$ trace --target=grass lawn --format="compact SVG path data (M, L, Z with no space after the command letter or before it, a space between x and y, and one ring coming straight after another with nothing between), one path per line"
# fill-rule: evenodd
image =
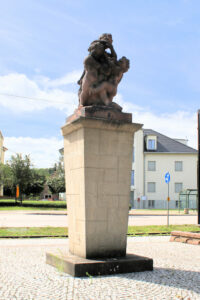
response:
M66 202L64 201L59 201L37 200L23 200L22 205L22 207L19 203L17 204L16 204L14 199L0 199L0 211L3 210L33 210L37 209L46 210L55 210L66 209Z
M12 227L10 228L0 228L0 237L28 237L26 236L31 237L50 236L59 236L68 235L68 228L58 227Z
M167 213L167 209L135 209L131 210L132 213L135 214L133 213L137 214L137 212L140 212L140 214L151 214L156 215L161 214L165 214ZM169 209L169 214L184 214L184 209ZM197 210L195 209L189 209L189 212L193 214L196 214L197 212Z
M1 238L6 237L42 237L40 236L49 237L58 237L67 236L68 234L68 228L58 227L22 227L20 228L16 227L14 228L0 228L0 236ZM200 227L197 225L178 225L162 226L157 225L153 226L129 226L128 229L128 234L129 236L140 235L150 235L153 233L160 233L158 234L166 233L170 234L172 230L173 231L177 230L181 231L185 231L200 232Z
M144 234L148 235L152 233L153 234L158 233L162 234L163 233L171 233L171 231L189 231L194 232L199 231L200 233L200 226L196 225L168 225L170 226L164 225L153 225L149 226L129 226L128 229L128 235L137 235L141 233Z

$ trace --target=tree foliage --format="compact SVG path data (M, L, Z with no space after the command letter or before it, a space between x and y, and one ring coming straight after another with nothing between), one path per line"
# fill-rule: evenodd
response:
M11 156L11 158L8 164L10 166L12 173L12 183L15 188L18 184L19 185L20 195L21 202L22 200L22 194L25 194L26 190L28 186L31 183L32 177L31 165L32 166L29 156L25 155L24 159L21 154L16 154L16 156Z
M34 195L38 195L43 191L45 182L46 182L46 177L37 172L37 169L31 169L31 179L27 186L25 190L25 194L28 195L32 194Z
M57 194L63 192L65 192L65 181L64 177L54 176L56 177L52 177L48 179L47 184L48 185L50 190L53 194Z
M56 164L55 165L55 170L53 174L51 175L47 181L47 185L48 185L50 190L53 194L57 194L63 192L65 192L65 179L64 166L64 162L63 155L61 155L58 163Z
M0 186L3 185L4 187L4 193L9 196L15 196L16 192L16 186L19 185L20 195L20 199L22 202L22 195L25 194L26 196L33 195L35 196L40 194L43 190L46 182L52 193L56 194L60 192L65 192L65 183L64 168L63 157L60 157L59 163L55 164L53 168L42 168L38 169L33 167L29 156L25 155L24 158L21 154L13 155L6 165L0 164Z
M8 194L11 195L12 193L13 184L13 180L12 171L9 165L7 164L3 165L5 164L0 163L0 186L4 186L4 188L6 187Z
M46 176L42 172L38 172L37 169L32 168L32 164L29 156L22 157L21 153L11 157L10 161L8 161L6 165L0 164L0 185L2 184L4 187L4 193L9 196L15 196L16 192L16 186L19 185L20 195L20 200L22 201L22 194L28 195L32 194L37 195L41 193L44 187L46 180Z

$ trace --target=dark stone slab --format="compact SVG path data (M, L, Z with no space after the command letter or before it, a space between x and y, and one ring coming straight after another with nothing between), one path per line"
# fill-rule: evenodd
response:
M71 276L78 277L105 275L136 272L149 271L153 271L153 260L149 258L131 254L127 254L125 257L101 259L87 259L72 255L68 254L52 253L46 253L46 263L51 265L55 267L59 270L66 273L70 274Z
M75 110L74 114L68 117L66 121L68 123L70 123L76 120L81 117L99 119L112 121L130 123L132 122L132 114L130 113L124 113L121 111L121 107L116 104L112 103L112 106L101 106L95 105L91 106L79 107L79 108Z

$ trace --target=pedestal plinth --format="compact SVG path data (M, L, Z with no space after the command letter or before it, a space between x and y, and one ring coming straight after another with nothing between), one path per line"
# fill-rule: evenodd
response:
M104 118L101 113L95 111L95 118L91 116L91 112L84 111L85 116L80 115L72 116L62 129L64 140L64 155L66 186L66 194L68 213L68 219L69 249L70 253L68 257L62 258L57 258L52 254L47 254L47 262L56 266L56 262L60 259L65 262L66 269L70 270L78 268L85 274L86 267L88 258L88 270L93 270L93 275L97 274L101 269L100 274L110 274L106 270L102 273L103 261L107 266L117 264L117 260L121 261L120 268L117 273L126 271L124 266L134 262L131 267L127 268L127 272L137 271L152 270L152 260L135 256L126 258L126 252L129 203L130 197L130 182L132 165L133 139L134 133L142 127L142 124L131 123L129 113L126 121L121 111L121 121L115 120L115 114L110 114L106 111L108 118ZM144 263L141 268L136 267L142 258ZM75 271L67 271L72 275L77 276ZM82 267L80 269L80 265L84 265L84 272ZM96 265L96 271L94 270L93 265ZM80 258L82 258L82 264L80 264ZM94 262L97 257L99 261ZM114 262L112 258L117 258Z
M130 182L132 162L133 140L133 136L134 132L141 128L141 124L111 122L106 120L92 119L80 117L75 121L66 125L62 128L64 139L64 150L67 204L69 217L69 249L72 254L86 258L125 256L126 252L126 237L128 222L128 216L130 193Z

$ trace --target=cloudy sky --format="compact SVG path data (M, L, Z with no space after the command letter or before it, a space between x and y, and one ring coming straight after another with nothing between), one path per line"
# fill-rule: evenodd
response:
M4 144L9 150L6 154L6 160L14 153L29 154L36 167L50 167L59 158L58 150L63 144L60 128L65 122L66 117L72 113L76 107L78 102L77 92L78 88L76 82L82 72L84 58L87 54L88 45L104 32L113 33L114 47L119 57L124 55L130 59L131 67L124 77L118 89L118 94L115 101L122 105L124 111L133 112L133 121L143 123L145 128L150 128L156 130L173 138L188 138L190 146L197 148L197 118L196 113L200 106L200 86L199 82L200 64L200 0L123 0L103 0L99 1L87 0L0 0L0 128L5 138Z

